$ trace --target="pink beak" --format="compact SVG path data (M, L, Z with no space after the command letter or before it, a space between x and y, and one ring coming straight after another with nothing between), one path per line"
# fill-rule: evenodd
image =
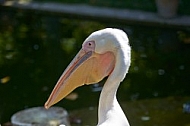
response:
M47 109L53 105L58 102L65 97L70 93L76 88L85 84L91 84L96 83L100 81L105 77L109 75L112 71L114 67L115 63L115 58L113 53L111 52L107 52L103 54L99 54L94 52L95 51L86 51L82 49L81 49L69 65L63 73L55 86L52 92L44 106Z

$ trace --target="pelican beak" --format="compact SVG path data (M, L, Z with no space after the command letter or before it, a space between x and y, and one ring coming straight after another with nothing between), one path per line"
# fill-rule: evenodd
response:
M65 97L70 93L76 88L85 84L90 84L98 82L104 78L106 76L108 76L113 69L114 65L114 57L112 53L110 52L108 52L104 54L98 54L93 51L87 51L87 52L82 49L81 49L69 65L63 73L59 79L52 92L44 106L47 109L53 105L58 102Z

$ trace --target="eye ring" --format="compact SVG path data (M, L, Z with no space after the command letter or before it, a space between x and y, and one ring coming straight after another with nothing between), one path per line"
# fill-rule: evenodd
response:
M90 51L95 50L95 41L91 40L93 41L88 41L84 43L83 44L83 49L87 51L87 50Z

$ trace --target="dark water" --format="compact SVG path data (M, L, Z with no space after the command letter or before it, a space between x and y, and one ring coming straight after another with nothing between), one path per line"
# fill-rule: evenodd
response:
M43 106L59 77L65 68L81 47L83 40L93 31L107 27L115 27L123 29L128 34L132 48L132 62L131 67L126 79L121 85L118 92L118 98L123 101L158 97L175 96L185 96L190 95L190 79L189 75L190 71L190 32L188 29L184 30L176 29L168 29L155 27L134 26L104 23L84 20L78 20L71 16L69 19L62 16L57 16L34 12L25 12L21 10L11 10L1 9L0 18L0 77L1 81L0 86L0 124L10 120L11 115L19 110L35 106ZM96 106L98 103L99 92L94 92L95 87L91 86L85 86L75 90L79 98L73 101L67 100L63 100L56 105L62 106L69 110L90 106Z

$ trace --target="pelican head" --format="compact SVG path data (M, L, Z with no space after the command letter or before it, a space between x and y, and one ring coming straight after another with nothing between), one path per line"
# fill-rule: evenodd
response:
M87 46L92 42L95 47L94 48L96 53L103 54L105 52L109 51L114 52L119 48L123 47L127 47L129 43L128 40L129 42L127 35L121 30L119 29L107 28L105 29L93 32L89 37L87 37L82 46L84 50L86 46Z
M110 92L113 92L113 97L110 96L106 97L106 92L109 90L104 90L104 93L101 93L102 98L100 98L99 106L105 110L113 109L111 108L104 108L101 104L101 99L110 99L109 102L114 101L115 94L120 82L124 79L126 74L128 71L130 64L130 56L131 52L127 35L122 30L110 28L107 28L102 30L96 31L89 35L83 43L81 49L66 69L61 76L53 90L49 98L45 104L45 108L48 108L59 101L65 97L76 88L85 84L92 84L101 81L104 77L109 76L107 82L112 83L103 85L108 89L112 86ZM105 86L109 84L111 86ZM99 115L101 116L105 114Z

